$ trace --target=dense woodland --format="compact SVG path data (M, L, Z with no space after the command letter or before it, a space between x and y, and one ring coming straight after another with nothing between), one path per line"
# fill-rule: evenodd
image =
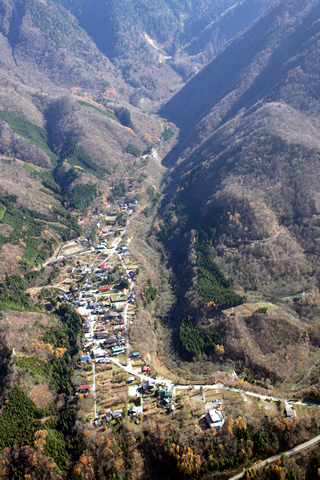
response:
M74 365L72 360L78 351L78 346L82 332L82 318L68 305L63 305L55 312L60 319L60 323L53 326L44 334L41 340L51 346L52 351L57 351L50 362L34 357L20 357L14 361L21 375L30 375L47 380L51 388L59 394L58 399L43 409L38 408L35 404L18 385L9 392L8 399L2 403L2 414L0 418L0 441L3 459L10 457L13 447L25 460L10 460L6 466L6 461L2 465L2 472L11 478L23 478L28 471L33 472L35 465L32 459L32 455L36 454L45 474L52 472L55 476L61 471L67 471L70 467L70 457L77 459L81 453L82 449L77 431L73 431L77 416L77 402L75 397L70 397L74 390L72 379ZM25 455L25 445L29 445L30 450L29 454ZM14 284L13 278L10 284Z

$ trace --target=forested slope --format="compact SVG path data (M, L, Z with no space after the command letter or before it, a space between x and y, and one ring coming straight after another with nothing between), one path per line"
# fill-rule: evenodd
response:
M137 368L151 361L162 373L166 360L172 364L172 378L185 384L223 379L241 387L245 379L257 388L273 388L291 398L289 389L306 376L306 385L316 384L319 377L320 332L319 267L320 201L319 164L320 133L319 112L319 3L311 0L231 0L71 1L0 0L0 413L0 476L7 478L133 479L138 478L226 478L245 465L308 439L319 431L319 422L314 412L292 420L284 419L284 406L270 401L271 411L257 402L255 410L247 410L242 397L225 397L227 422L219 434L208 432L203 416L196 414L204 396L185 388L175 399L176 411L168 416L155 395L146 396L144 421L127 417L128 404L140 405L140 397L133 399L127 387L127 375L116 365L97 365L102 416L108 407L123 409L123 416L98 429L93 424L93 395L79 393L80 384L93 382L92 365L80 363L84 322L71 305L61 304L60 278L73 280L63 288L73 290L75 305L88 273L69 276L67 260L41 268L61 244L84 235L95 241L101 214L117 208L115 197L137 202L139 215L130 249L136 253L134 270L142 279L135 280L139 309L129 306L136 328L129 340L145 347L151 336L154 350L138 358ZM177 143L164 162L168 169L161 196L159 185L162 168L159 159ZM125 215L112 213L117 237ZM318 385L300 395L319 398ZM311 478L320 460L316 457L306 473ZM159 110L160 105L190 79L186 86ZM97 253L89 251L88 263L99 264ZM159 206L153 233L147 231ZM129 281L121 275L119 285L128 287ZM163 276L157 272L157 258L161 264ZM114 275L123 268L114 264ZM74 258L71 270L80 266Z
M258 101L269 101L282 99L294 107L306 111L315 112L317 107L317 95L314 86L317 81L319 68L316 52L318 31L319 5L315 1L298 2L279 2L273 6L249 29L243 33L197 75L190 80L185 87L160 109L160 114L169 118L182 128L181 139L188 135L188 141L179 146L180 150L194 140L198 143L219 126L243 109L247 109Z
M228 359L233 358L238 367L245 364L256 373L287 381L296 368L299 356L292 354L290 368L280 346L284 339L280 330L278 347L272 339L275 324L270 323L270 337L265 343L273 346L262 353L258 345L260 332L250 315L267 302L277 306L278 322L288 322L300 330L300 336L316 318L311 312L306 315L296 304L316 303L319 275L319 219L318 200L320 192L319 171L320 124L318 119L319 99L316 87L320 71L318 57L320 7L318 2L277 2L248 30L235 40L159 111L181 126L180 142L164 161L170 168L167 178L167 197L164 201L160 223L161 233L175 266L180 295L176 311L180 318L192 313L195 325L205 326L219 333ZM230 326L226 327L226 316L230 314L248 319L238 324L228 319ZM253 349L243 348L243 341L232 341L234 337L255 346L264 360ZM267 318L271 308L266 307L260 313ZM319 345L315 336L307 348ZM241 301L253 307L237 306ZM224 283L222 273L230 283ZM235 310L225 309L232 304Z

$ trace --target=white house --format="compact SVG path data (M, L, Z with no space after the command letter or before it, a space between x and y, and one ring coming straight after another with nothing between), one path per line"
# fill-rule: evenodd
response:
M206 415L206 419L210 428L214 428L218 430L222 427L225 422L225 419L222 412L216 409L211 409Z

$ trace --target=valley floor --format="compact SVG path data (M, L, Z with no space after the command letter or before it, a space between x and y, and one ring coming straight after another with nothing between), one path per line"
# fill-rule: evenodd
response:
M224 425L225 419L236 418L242 415L257 418L265 416L279 415L297 418L310 414L320 418L320 404L307 401L299 401L293 398L291 393L286 398L283 392L278 396L269 392L254 392L247 382L238 382L236 374L230 376L226 384L216 381L210 385L210 376L199 384L191 382L184 384L184 379L166 369L169 375L161 375L156 371L160 363L152 361L157 357L145 352L135 352L130 343L130 330L140 312L135 304L136 296L134 279L143 265L138 265L130 252L130 243L134 244L134 237L128 235L128 226L141 218L144 208L137 205L132 216L128 216L126 226L120 229L113 227L105 228L108 232L107 240L100 249L90 247L86 239L76 239L61 246L54 257L45 264L53 266L68 258L63 272L50 288L56 292L57 300L71 303L77 312L82 316L86 333L79 367L83 365L76 378L79 388L78 394L81 401L87 402L87 392L92 398L92 410L87 410L86 419L96 428L116 422L118 417L127 415L139 424L143 417L154 418L162 411L175 416L175 411L189 405L196 433L204 432L209 428L214 428L208 419L209 412L215 411L222 419L216 430ZM283 453L294 455L318 443L320 439L319 435L309 441L287 451L273 456L262 462L261 466L279 459ZM30 295L39 295L41 287L29 289ZM232 477L232 480L241 479L244 473ZM110 272L118 273L110 282Z

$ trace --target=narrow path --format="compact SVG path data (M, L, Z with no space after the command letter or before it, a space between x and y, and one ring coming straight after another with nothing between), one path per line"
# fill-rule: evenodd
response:
M293 448L270 457L263 461L259 461L256 465L254 465L250 468L228 479L231 480L237 480L243 478L246 472L247 471L258 470L264 466L275 461L275 460L280 459L282 455L294 456L294 455L307 449L315 445L320 442L320 435L317 435L316 437Z
M127 364L132 370L132 363L130 355L130 344L129 340L128 323L127 315L129 304L129 300L127 300L123 316L125 328L126 348L127 360ZM129 298L133 291L134 285L134 284L133 280L129 277L129 272L123 260L122 256L119 253L118 256L125 271L129 279L130 285L130 291L128 297Z
M303 378L303 379L296 384L290 389L291 391L295 389L298 386L304 382L310 375L312 370L319 364L320 360L320 357L316 362L315 364L310 367L308 372Z
M95 418L97 418L97 410L96 393L96 384L95 367L95 362L93 362L93 371L94 381L93 385L94 401L94 406Z
M99 261L97 267L93 268L91 273L88 277L85 283L86 284L90 281L97 270L99 265L106 262L115 254L119 244L126 233L130 221L134 219L134 218L145 209L141 209L136 215L128 220L126 225L121 235L114 241L114 245L111 251L103 261L103 262ZM124 318L126 337L127 355L128 367L131 371L132 367L131 360L129 356L130 346L129 342L129 338L127 324L127 311L129 302L126 303ZM96 389L96 383L95 362L93 362L93 375L94 381L93 385L94 401L94 410L95 418L97 418L97 412ZM91 341L93 340L94 330L94 321L91 321ZM120 255L118 255L125 270L128 274L128 271ZM123 367L120 363L111 358L112 361L119 366ZM131 281L131 291L133 288L135 282Z
M132 375L139 377L141 381L145 381L149 379L150 379L150 377L141 373L133 368L134 367L126 366L122 365L119 360L115 359L114 357L110 357L110 360L119 367L121 368ZM159 377L155 379L155 383L164 384L168 387L172 388L173 386L172 382L171 382L160 377Z
M41 287L34 287L25 291L28 293L35 293L42 290L43 289L56 289L60 290L64 292L66 292L66 289L59 286L49 285Z
M210 385L195 384L191 384L185 385L175 384L171 381L163 378L164 377L157 377L155 380L156 383L163 383L172 388L181 389L190 389L190 387L196 390L204 389L202 390L225 390L240 393L258 398L262 400L270 400L275 402L282 401L294 405L302 405L320 407L320 404L311 402L306 402L276 397L265 395L260 394L242 389L231 387L226 386L221 383ZM133 367L127 366L122 365L117 359L111 358L111 360L121 368L125 370L133 375L137 376L144 380L150 378L150 377L141 374L133 369Z

